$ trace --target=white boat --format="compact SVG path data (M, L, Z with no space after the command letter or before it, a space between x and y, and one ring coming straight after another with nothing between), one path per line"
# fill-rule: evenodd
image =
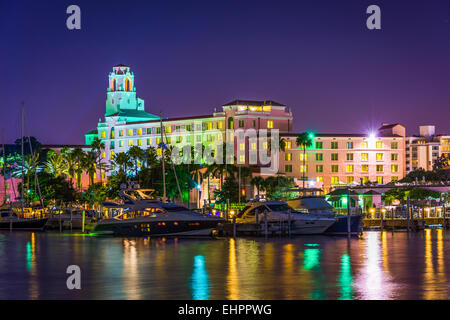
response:
M96 233L109 234L123 236L210 236L217 225L224 220L216 216L197 213L190 210L182 206L161 201L150 194L154 190L137 189L125 189L120 192L124 203L102 203L105 208L114 210L117 214L110 218L99 221L94 227L92 232Z
M315 214L306 214L297 212L290 207L286 202L278 201L255 201L249 203L236 218L236 223L265 223L265 219L266 215L268 224L285 223L291 223L291 234L295 235L318 234L322 234L332 225L336 222L336 218L334 216Z

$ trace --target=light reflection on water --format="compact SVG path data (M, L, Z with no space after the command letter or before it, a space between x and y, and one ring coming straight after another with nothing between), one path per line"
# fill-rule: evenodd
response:
M427 230L409 235L405 232L366 232L362 239L352 239L320 236L310 237L259 239L220 239L206 240L88 237L78 237L48 233L0 232L0 299L237 299L448 299L448 244L449 232L441 229ZM72 264L80 265L82 273L82 291L66 289L66 267Z

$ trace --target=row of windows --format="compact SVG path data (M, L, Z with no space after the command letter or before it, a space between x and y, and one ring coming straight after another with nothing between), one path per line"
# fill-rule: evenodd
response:
M354 165L346 165L345 168L345 172L347 173L351 173L355 172L355 169ZM316 173L320 173L324 172L324 166L322 165L316 165L315 167L315 171ZM331 172L336 173L340 172L339 171L339 165L331 165ZM399 166L397 165L391 165L391 173L395 173L399 172ZM365 173L369 172L369 165L362 165L361 168L361 173ZM376 165L376 172L384 172L385 166L383 165ZM300 168L300 172L308 172L308 165L300 165L299 168ZM292 165L285 165L285 172L292 172Z
M315 149L323 149L324 143L323 141L316 141L314 144ZM330 149L339 149L339 142L337 141L331 141L330 144ZM354 142L349 141L351 142L346 142L346 146L345 144L346 149L354 149ZM367 141L362 141L360 145L361 150L362 149L366 149L369 147ZM377 141L376 144L376 148L379 149L383 149L383 141ZM391 149L398 149L398 142L391 142ZM286 141L286 144L289 143L289 147L287 144L285 149L290 149L292 146L292 141Z
M126 130L127 136L132 136L148 134L161 134L161 128L159 125L158 127L144 128L140 128L130 129ZM213 122L204 122L195 126L196 131L204 131L208 130L219 129L219 130L223 129L223 122L216 122L215 127ZM188 131L189 133L195 125L187 124L189 125L165 126L163 127L165 133L180 132ZM118 132L118 136L120 137L124 136L125 130L119 128ZM106 131L100 131L100 137L104 139L106 138ZM113 129L111 132L111 139L115 139L115 132Z
M301 161L305 160L306 162L308 159L308 154L299 153L299 160ZM318 161L323 161L324 157L323 158L323 153L316 153L315 156L315 160ZM362 153L361 156L361 161L368 161L369 157L369 153ZM384 154L382 153L376 153L376 160L379 161L383 161L384 159ZM334 161L338 161L339 159L339 154L337 153L332 153L331 156L331 160ZM346 156L346 160L349 161L353 161L354 159L354 154L352 153L347 153ZM285 153L285 161L292 161L292 153ZM392 155L391 153L391 160L393 161L397 161L398 159L398 155L397 153L393 153Z

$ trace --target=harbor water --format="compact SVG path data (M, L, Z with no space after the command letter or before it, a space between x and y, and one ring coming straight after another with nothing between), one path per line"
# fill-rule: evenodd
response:
M418 233L366 231L360 239L354 238L322 236L306 236L291 238L245 238L193 239L123 238L41 232L0 232L0 299L262 299L449 299L450 261L450 232L442 229L427 229ZM69 265L78 265L81 270L81 289L68 290L66 283L68 276L66 270Z

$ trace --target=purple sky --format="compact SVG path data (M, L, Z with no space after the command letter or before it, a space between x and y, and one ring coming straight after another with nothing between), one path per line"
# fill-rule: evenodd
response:
M418 133L417 125L436 124L438 133L450 133L450 1L374 1L335 0L293 1L221 1L217 0L149 1L80 1L0 1L0 58L2 62L0 81L1 126L5 132L5 143L19 136L18 120L21 100L25 102L26 115L25 134L35 136L43 143L73 144L84 143L84 132L94 129L105 111L107 75L115 64L123 63L131 66L135 75L137 94L145 100L147 112L158 114L162 110L167 117L187 116L211 113L214 108L235 99L271 99L288 105L294 111L294 131L312 130L319 132L366 132L383 122L399 122L405 125L409 134ZM382 31L369 31L366 27L366 7L377 3L382 9ZM69 32L66 27L66 7L72 4L80 5L82 13L82 30Z

